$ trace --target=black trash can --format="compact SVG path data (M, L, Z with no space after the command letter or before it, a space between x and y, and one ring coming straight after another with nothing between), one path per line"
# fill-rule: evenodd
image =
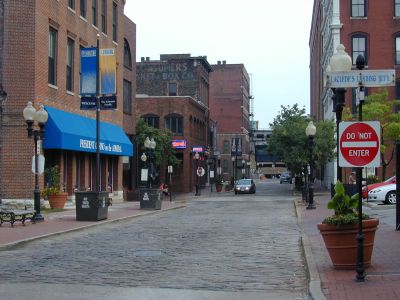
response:
M108 207L111 203L111 198L108 197L108 192L98 192L89 191L85 192L75 192L76 202L76 221L97 221L107 219L108 213Z
M143 209L151 209L160 210L161 208L161 190L159 189L153 189L145 188L139 190L140 204L140 208Z

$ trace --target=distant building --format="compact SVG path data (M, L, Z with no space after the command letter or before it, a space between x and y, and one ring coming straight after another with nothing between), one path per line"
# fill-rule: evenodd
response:
M243 176L249 176L250 169L249 158L250 106L250 79L244 64L228 64L224 61L218 61L217 65L212 65L213 71L210 75L210 116L216 122L217 130L217 149L220 154L219 157L220 165L224 179L228 180L234 174L237 179Z
M108 190L114 198L122 198L124 191L130 189L132 181L132 158L134 151L132 141L134 133L135 116L132 109L135 95L135 65L132 61L136 54L136 25L123 14L125 1L105 0L105 6L93 6L91 1L36 1L20 0L16 1L0 1L0 90L0 190L0 199L33 199L34 177L31 170L34 140L27 138L27 127L21 112L30 100L37 109L43 103L49 114L45 136L41 149L46 159L45 166L59 165L61 170L61 181L69 196L73 197L76 190L94 189L95 167L95 151L93 147L95 133L81 124L93 124L96 111L80 110L80 49L96 45L97 35L99 35L100 48L114 48L116 53L117 69L116 77L117 95L117 110L101 112L101 141L103 146L101 151L100 184L101 190ZM44 186L44 175L39 175L40 187Z
M143 58L137 64L137 94L136 110L137 116L141 117L150 125L156 128L169 129L173 134L173 141L181 141L180 146L176 148L176 156L182 163L174 171L172 177L173 190L180 192L191 192L196 184L196 165L205 169L206 174L200 178L200 184L204 185L209 182L209 170L214 170L216 164L211 158L210 150L213 146L213 139L211 135L211 124L209 112L209 75L212 69L205 57L193 57L189 54L161 54L159 60L150 60L150 58ZM160 180L168 183L167 166L160 166ZM194 153L198 151L201 156L198 162L194 162ZM174 185L177 181L180 184Z
M366 61L366 69L374 70L381 69L396 69L396 87L388 87L389 99L400 99L400 1L380 1L354 0L350 1L338 0L331 0L327 1L315 0L309 41L310 53L310 97L311 116L317 120L334 119L332 90L324 87L324 75L330 59L339 44L343 44L346 48L346 52L351 56L354 70L357 56L362 53ZM328 186L336 180L336 161L327 165L322 173L322 181ZM347 88L346 97L346 107L350 108L353 113L357 113L355 89ZM387 175L392 174L395 164L394 159L389 167ZM376 92L377 88L366 88L366 95ZM352 171L344 169L343 180Z

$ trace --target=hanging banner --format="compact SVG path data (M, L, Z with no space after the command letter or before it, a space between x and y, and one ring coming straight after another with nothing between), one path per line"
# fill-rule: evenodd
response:
M98 61L97 48L82 48L80 51L81 78L80 85L80 95L87 96L97 96L97 69Z
M231 149L231 156L241 156L242 154L242 142L241 138L232 138Z
M100 93L103 95L116 95L116 65L115 48L110 48L108 49L100 49L100 58L99 62L100 70Z

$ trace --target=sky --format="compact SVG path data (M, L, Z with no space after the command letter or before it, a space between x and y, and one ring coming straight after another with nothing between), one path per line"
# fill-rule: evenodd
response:
M259 121L259 129L270 128L269 124L281 112L281 105L291 106L297 103L309 113L310 92L309 83L309 36L313 5L313 0L209 0L196 1L184 0L147 0L143 1L127 0L124 13L136 24L136 62L142 57L149 57L153 60L158 60L161 54L178 54L189 53L193 56L206 56L211 65L223 60L228 64L243 64L251 77L251 94L254 98L254 120Z

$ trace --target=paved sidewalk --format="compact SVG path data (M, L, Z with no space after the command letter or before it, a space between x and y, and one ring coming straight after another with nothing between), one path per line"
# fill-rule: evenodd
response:
M13 227L8 223L4 223L0 228L0 248L9 247L32 240L66 232L109 223L150 214L159 213L163 211L185 207L186 199L189 199L193 196L190 194L175 195L171 203L168 198L164 198L161 210L140 210L140 202L128 202L116 203L109 207L108 212L108 219L100 221L76 221L76 210L74 205L66 204L66 211L51 213L46 213L42 214L45 221L34 224L27 220L25 227L21 222L16 222Z
M400 299L400 231L396 231L394 226L390 226L381 222L376 233L371 267L366 269L367 278L365 282L355 282L356 271L351 270L347 271L339 270L334 269L322 238L317 228L317 224L321 222L326 216L332 215L332 211L327 209L327 204L330 198L330 191L317 191L315 195L315 200L317 208L314 210L307 210L305 205L301 201L301 196L296 204L299 222L303 230L303 240L305 253L310 273L310 289L314 299L335 299L346 300L361 299L366 300L371 299L383 299L387 300Z

